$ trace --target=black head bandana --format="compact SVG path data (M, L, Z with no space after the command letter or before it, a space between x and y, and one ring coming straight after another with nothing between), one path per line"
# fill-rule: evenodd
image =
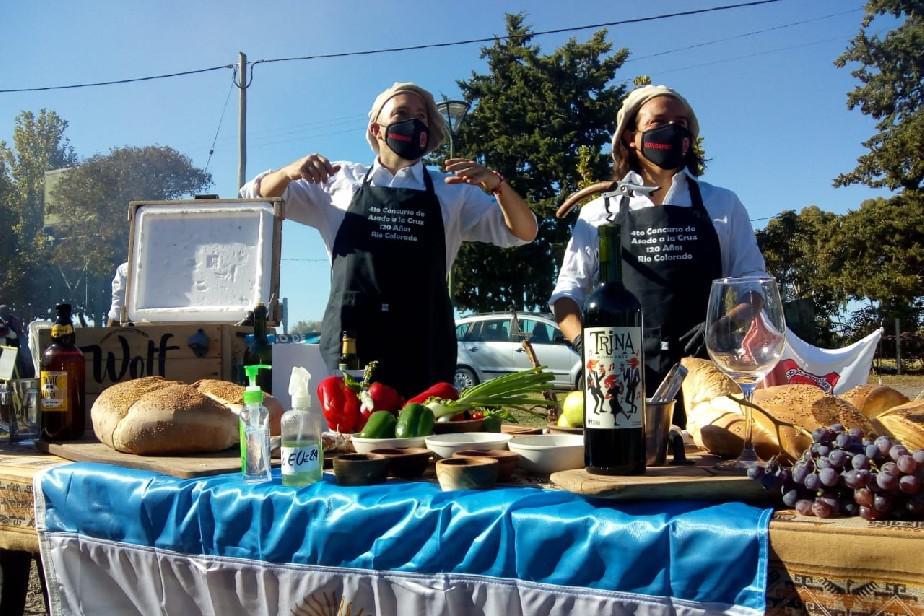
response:
M691 134L688 129L678 124L669 124L643 132L642 135L642 154L651 162L661 168L668 170L678 169L684 166L691 145Z
M415 161L421 158L425 153L428 142L428 127L419 119L414 118L390 124L385 128L385 141L389 148L397 155L404 160Z

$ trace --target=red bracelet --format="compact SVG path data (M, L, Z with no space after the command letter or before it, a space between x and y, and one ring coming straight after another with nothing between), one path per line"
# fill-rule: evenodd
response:
M503 184L507 181L506 180L503 175L499 172L495 170L491 170L491 173L497 177L499 181L493 190L486 191L495 196L501 192Z

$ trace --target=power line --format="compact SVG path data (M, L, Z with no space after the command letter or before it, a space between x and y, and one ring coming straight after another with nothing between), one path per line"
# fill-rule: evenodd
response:
M529 35L533 37L639 23L749 7L780 2L782 0L752 0L754 1L643 17L534 32ZM448 47L490 42L497 40L506 40L519 37L501 36L491 36L482 38L440 43L423 44L411 46L293 57L257 60L251 64L251 76L254 65L303 60L324 59L359 56ZM234 68L233 63L206 68L166 74L99 82L29 88L0 89L0 93L30 92L69 89L129 83L162 79Z
M233 77L231 83L219 120L215 135L209 151L209 155L205 167L205 171L207 171L214 152L216 143L219 135L221 126L227 109L230 98L235 86L235 80Z

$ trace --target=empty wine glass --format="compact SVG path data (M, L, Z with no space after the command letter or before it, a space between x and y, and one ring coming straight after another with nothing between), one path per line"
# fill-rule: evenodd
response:
M719 278L712 282L707 311L705 337L707 351L718 368L733 379L741 387L745 402L750 403L757 384L776 364L782 353L785 336L785 319L776 280L770 277ZM743 405L745 418L745 436L743 450L736 460L718 465L724 468L745 469L758 463L759 459L753 447L752 436L752 414L749 405Z

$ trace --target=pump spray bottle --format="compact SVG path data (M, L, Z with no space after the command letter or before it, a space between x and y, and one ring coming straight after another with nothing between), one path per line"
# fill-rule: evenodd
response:
M317 411L312 409L309 386L311 375L304 367L293 367L290 379L289 392L292 402L292 409L285 412L281 419L282 440L281 457L282 484L289 486L305 486L322 479L323 455L321 436L323 428L323 416Z
M256 364L243 367L249 381L243 396L244 406L240 416L242 474L245 482L258 483L271 480L271 455L269 421L269 412L263 405L264 393L257 384L257 376L260 369L271 369L268 365Z

